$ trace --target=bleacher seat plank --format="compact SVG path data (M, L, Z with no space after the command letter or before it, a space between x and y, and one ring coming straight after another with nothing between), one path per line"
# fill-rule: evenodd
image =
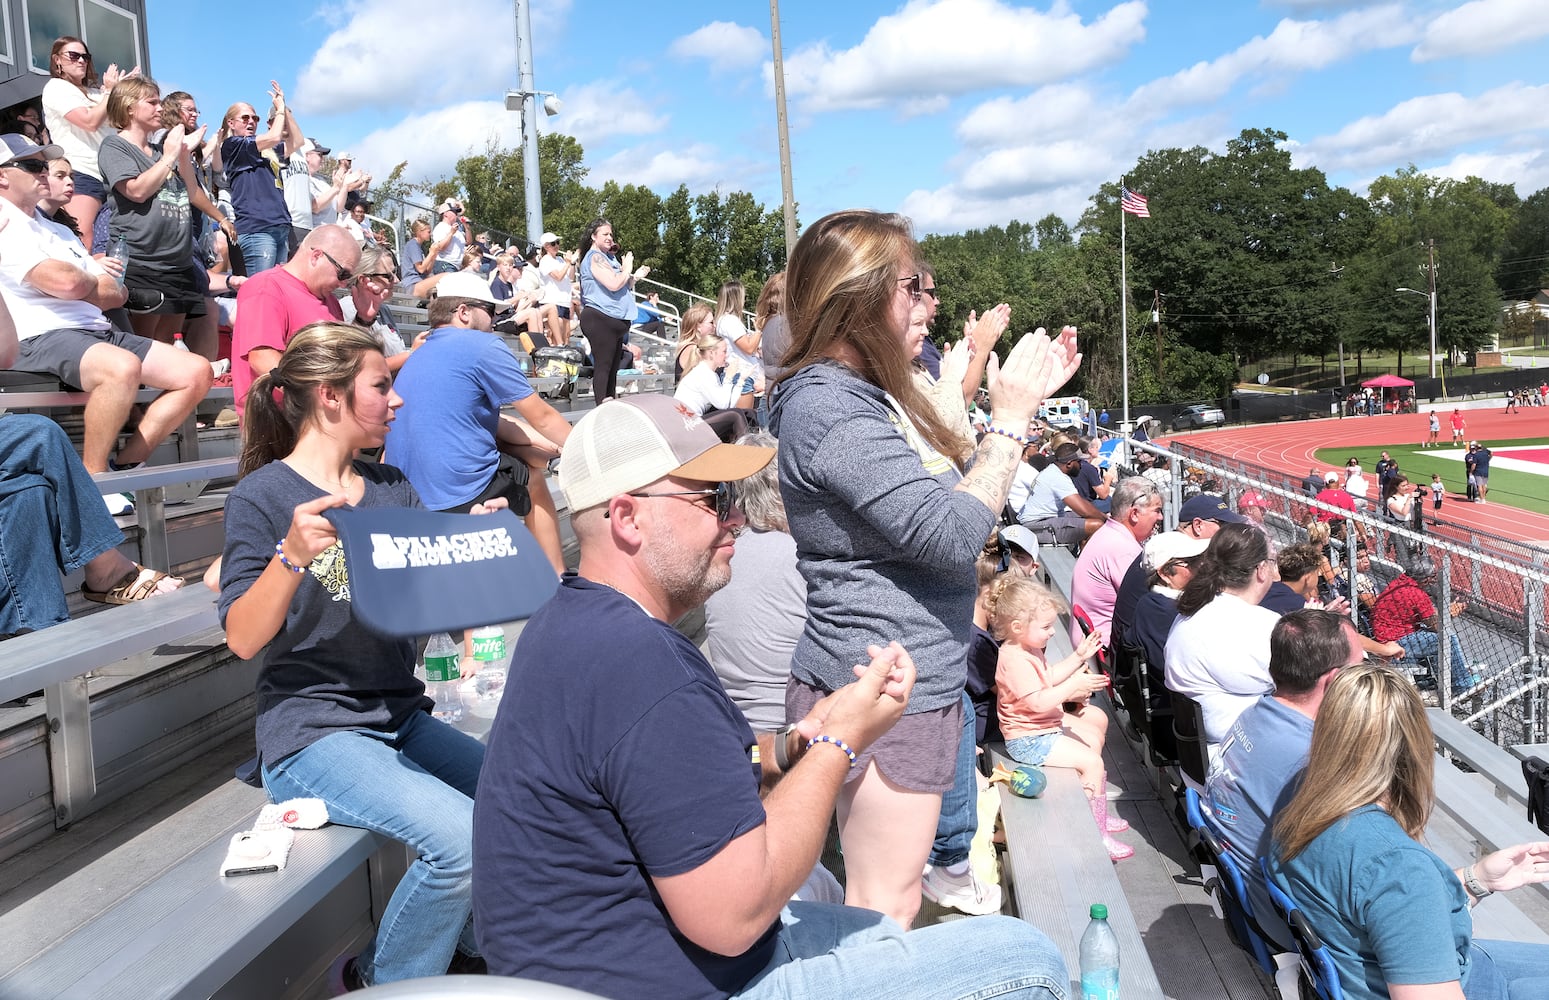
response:
M1545 836L1526 817L1525 811L1514 803L1502 801L1493 793L1498 786L1482 775L1464 773L1437 753L1434 762L1434 783L1437 807L1477 840L1481 854L1518 844L1541 840ZM1527 887L1522 891L1533 891L1549 901L1549 885L1538 884Z
M1437 741L1457 758L1475 771L1486 776L1495 785L1497 797L1525 809L1529 791L1522 772L1520 759L1440 708L1427 709L1427 715Z

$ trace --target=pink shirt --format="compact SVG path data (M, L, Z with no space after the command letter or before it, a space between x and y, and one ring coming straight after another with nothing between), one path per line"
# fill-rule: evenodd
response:
M1010 641L1002 643L998 656L996 676L997 707L1002 734L1007 739L1037 735L1060 730L1063 720L1063 706L1057 702L1047 711L1037 712L1029 702L1030 696L1050 688L1046 662L1041 654L1030 652Z
M1081 608L1090 617L1094 631L1100 634L1107 646L1117 589L1142 549L1132 532L1121 523L1110 518L1087 542L1076 562L1072 578L1071 595L1072 604ZM1079 644L1082 638L1081 628L1072 618L1072 643Z
M343 321L341 306L332 294L321 300L300 280L281 267L273 267L243 282L237 293L238 308L232 336L232 375L236 410L240 421L244 414L246 396L255 377L246 357L255 348L268 348L283 352L291 337L304 326L317 321Z

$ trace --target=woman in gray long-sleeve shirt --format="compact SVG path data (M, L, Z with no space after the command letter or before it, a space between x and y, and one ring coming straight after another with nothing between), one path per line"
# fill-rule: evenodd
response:
M1003 506L1022 449L1018 443L1043 398L1063 386L1079 364L1073 327L1052 342L1040 332L1017 343L991 386L992 430L975 449L941 421L911 377L906 335L911 310L921 299L920 271L907 221L896 215L847 210L817 221L799 240L787 268L786 317L791 339L771 414L780 445L781 489L807 590L808 623L793 658L787 718L801 718L819 698L853 680L852 665L867 662L866 646L898 640L910 651L919 673L904 719L857 760L837 807L847 875L846 903L880 910L909 927L920 904L920 875L935 832L942 791L950 787L961 726L961 696L974 596L974 562Z

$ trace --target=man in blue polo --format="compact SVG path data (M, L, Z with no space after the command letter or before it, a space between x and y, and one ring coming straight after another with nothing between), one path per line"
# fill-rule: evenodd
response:
M774 450L723 444L699 416L666 395L643 395L605 402L579 421L565 448L560 473L580 549L580 568L528 622L516 646L507 696L495 721L475 801L473 903L478 944L492 974L541 980L608 997L839 999L891 995L1052 999L1067 996L1068 972L1053 943L1026 922L986 915L907 932L881 913L839 905L788 901L818 861L837 796L856 755L899 719L914 681L913 662L897 643L870 649L871 663L795 726L756 738L700 651L671 624L729 581L735 540L744 523L728 486L767 465ZM760 780L779 780L761 799Z

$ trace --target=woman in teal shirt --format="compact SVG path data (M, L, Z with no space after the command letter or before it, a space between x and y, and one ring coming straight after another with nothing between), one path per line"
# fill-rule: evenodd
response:
M1419 842L1433 806L1433 736L1417 691L1409 680L1386 666L1365 664L1340 671L1319 710L1306 767L1294 798L1276 815L1270 865L1274 880L1297 902L1332 954L1346 997L1404 1000L1519 1000L1549 997L1549 945L1473 940L1470 909L1491 893L1549 880L1549 842L1528 843L1498 851L1456 871Z

